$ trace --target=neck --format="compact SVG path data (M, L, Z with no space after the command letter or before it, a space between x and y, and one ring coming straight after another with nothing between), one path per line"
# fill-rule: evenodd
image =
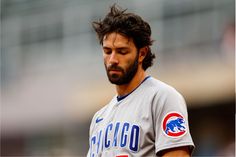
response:
M133 78L128 84L122 85L116 85L116 89L118 96L120 96L128 94L134 90L145 78L147 76L145 72L142 68L138 68L138 71L137 72Z

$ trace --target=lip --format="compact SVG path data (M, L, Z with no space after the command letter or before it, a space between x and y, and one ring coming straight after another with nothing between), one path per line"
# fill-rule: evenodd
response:
M110 73L121 73L121 71L119 70L109 70Z

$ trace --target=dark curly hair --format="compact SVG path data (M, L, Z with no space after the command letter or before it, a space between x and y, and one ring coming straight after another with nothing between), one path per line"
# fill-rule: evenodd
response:
M133 39L135 45L139 53L139 49L144 47L147 46L148 50L148 52L142 63L142 68L145 70L153 64L153 60L155 56L151 51L150 45L151 46L153 42L151 38L151 30L150 25L146 22L139 16L135 14L131 13L126 13L126 9L124 10L116 5L115 3L112 7L111 5L110 11L103 20L100 20L96 22L93 22L92 25L96 32L98 36L101 46L103 43L103 39L105 35L110 33L115 32L122 34L128 37Z

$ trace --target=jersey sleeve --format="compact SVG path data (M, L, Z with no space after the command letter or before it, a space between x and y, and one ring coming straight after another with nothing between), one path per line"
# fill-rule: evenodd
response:
M189 129L188 116L186 104L184 99L181 94L178 93L174 88L170 87L160 92L157 92L154 102L153 107L154 105L154 112L153 110L154 116L153 114L154 118L155 140L155 148L156 154L157 154L164 150L183 146L189 146L191 153L194 147L194 146L190 133Z

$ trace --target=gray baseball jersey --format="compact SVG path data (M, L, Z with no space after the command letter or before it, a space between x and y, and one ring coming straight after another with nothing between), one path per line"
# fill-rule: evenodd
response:
M99 156L114 157L131 157L135 156L140 157L156 156L157 153L163 150L176 147L184 146L188 146L192 149L194 146L189 130L187 110L185 102L182 96L172 87L152 77L147 77L137 88L128 95L118 100L116 95L109 103L95 114L92 120L90 128L89 141L90 146L87 157Z

